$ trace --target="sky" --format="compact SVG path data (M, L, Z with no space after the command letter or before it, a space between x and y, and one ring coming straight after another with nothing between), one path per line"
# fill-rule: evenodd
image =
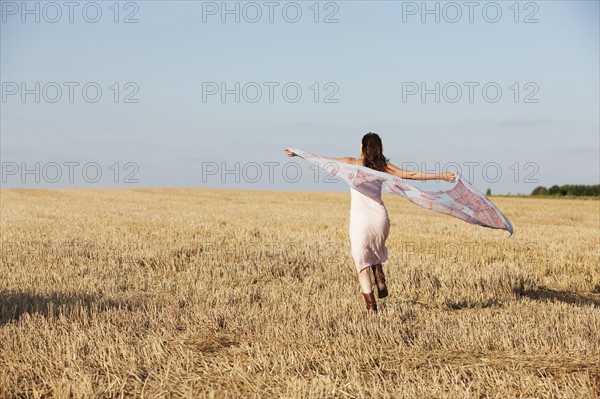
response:
M482 192L490 188L492 194L529 193L539 185L600 184L599 1L472 2L348 1L247 2L155 1L42 2L0 1L0 79L2 83L0 118L1 188L199 187L237 189L345 191L349 188L298 158L287 158L282 150L288 146L331 157L358 156L361 137L367 132L377 132L383 140L384 154L399 168L431 172L457 171ZM434 191L450 188L451 182L413 182L418 188Z

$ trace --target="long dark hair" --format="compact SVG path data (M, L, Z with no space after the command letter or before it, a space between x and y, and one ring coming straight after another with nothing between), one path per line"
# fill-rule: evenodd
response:
M370 132L363 136L362 141L362 150L364 158L364 166L368 167L372 169L384 172L388 172L387 168L387 164L390 160L383 155L382 142L378 134Z

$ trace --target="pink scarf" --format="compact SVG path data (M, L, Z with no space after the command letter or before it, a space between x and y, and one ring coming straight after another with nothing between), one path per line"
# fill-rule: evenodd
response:
M513 233L513 227L510 221L497 209L495 205L465 179L457 173L454 187L447 191L427 192L405 183L402 179L393 175L362 166L348 164L315 154L297 149L288 148L299 156L317 165L337 177L347 182L351 187L375 200L371 191L360 187L364 182L380 181L383 187L391 192L401 196L419 206L436 212L450 215L470 223L490 228L506 230L510 233L509 238Z

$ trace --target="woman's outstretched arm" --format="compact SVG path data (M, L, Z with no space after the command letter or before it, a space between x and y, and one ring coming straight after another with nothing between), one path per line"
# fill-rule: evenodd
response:
M351 164L355 164L356 160L356 158L348 157L336 158L326 157L340 162ZM298 156L290 150L286 148L287 149L284 149L287 156L289 157Z
M419 171L410 171L402 169L390 163L387 163L388 173L404 179L421 180L444 180L450 182L454 180L456 176L456 174L452 172L446 172L437 174L435 173L430 173ZM334 160L350 164L355 164L357 158L347 157L341 158L330 158ZM289 157L298 156L286 147L285 152Z
M456 174L452 172L436 173L430 173L419 171L410 171L402 169L388 162L387 166L390 174L397 176L404 179L421 180L444 180L450 182L455 179Z

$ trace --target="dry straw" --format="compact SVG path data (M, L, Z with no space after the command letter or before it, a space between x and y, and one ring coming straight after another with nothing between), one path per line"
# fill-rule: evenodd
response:
M182 189L118 190L5 190L1 191L0 322L0 397L62 398L155 397L276 398L594 398L600 396L600 325L599 214L597 201L496 198L495 202L516 226L515 236L506 241L506 233L469 225L451 217L432 213L401 200L384 196L392 223L386 267L390 296L381 302L378 316L365 315L348 243L349 196L345 193L303 193Z

